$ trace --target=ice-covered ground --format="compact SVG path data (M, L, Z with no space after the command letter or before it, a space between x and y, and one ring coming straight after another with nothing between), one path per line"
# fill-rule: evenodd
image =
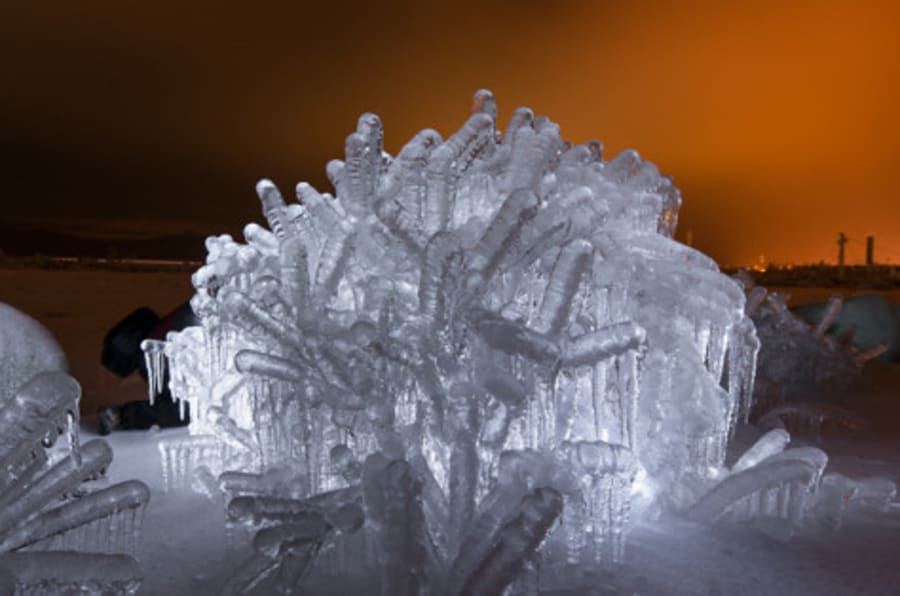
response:
M762 529L730 525L709 528L670 518L636 528L629 538L624 564L597 571L581 580L578 591L553 590L551 569L546 571L544 590L550 594L773 594L818 595L841 594L900 594L900 510L887 514L855 514L847 517L837 533L809 526L788 542L779 538L777 528ZM110 474L113 481L138 477L154 489L144 525L144 540L137 555L146 574L141 594L214 594L248 553L249 535L226 536L223 502L214 502L194 493L164 493L157 447L158 439L177 436L186 430L115 433L108 438L116 453ZM857 408L874 420L873 432L867 435L826 437L822 446L830 456L829 470L852 476L900 477L900 433L897 429L900 367L875 363L853 390L857 393ZM748 445L756 436L753 429L744 429L737 436L736 445ZM90 418L84 421L85 440L92 435Z

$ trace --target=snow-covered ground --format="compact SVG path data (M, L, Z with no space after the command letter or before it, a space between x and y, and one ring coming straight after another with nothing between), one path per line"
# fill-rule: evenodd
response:
M837 534L810 527L789 542L748 527L723 526L710 529L671 519L645 524L632 533L624 565L597 571L581 580L581 588L568 594L900 594L900 511L892 514L850 516ZM99 403L115 403L143 397L146 389L139 379L120 381L99 366L100 343L107 329L123 316L145 303L162 314L190 296L189 279L183 274L25 271L0 270L0 301L9 302L38 319L52 331L66 351L73 373L85 389L82 411L90 414ZM166 431L115 433L107 438L115 451L110 480L143 479L153 490L138 555L145 574L142 594L215 594L247 554L249 535L226 536L223 504L191 493L163 493L158 439L183 434L185 430ZM852 476L880 475L900 479L900 366L872 363L853 391L853 407L872 420L872 433L861 436L828 437L821 446L830 454L830 469ZM88 415L83 422L84 442L93 437L92 421ZM546 591L553 594L552 569L544 581ZM746 443L752 432L738 435ZM572 581L572 574L563 569L563 576Z
M817 527L808 527L788 542L778 535L778 528L763 530L729 524L709 529L676 519L664 519L638 527L629 540L625 564L598 570L580 580L581 589L555 590L552 569L544 577L544 588L548 594L790 594L795 595L900 594L900 510L885 514L857 514L846 517L843 527L836 533ZM116 453L109 477L114 481L136 477L148 483L154 491L145 517L143 544L138 554L145 574L142 594L218 594L226 578L248 554L249 534L226 536L223 504L189 492L164 493L157 444L160 439L184 434L184 429L149 432L118 432L108 438ZM883 476L900 479L900 421L897 404L900 398L900 366L875 364L855 387L858 408L873 418L874 430L869 435L828 437L819 445L830 454L829 469L850 476ZM737 444L752 441L753 429L745 429L738 435ZM83 422L85 440L92 436L90 417ZM568 583L574 578L567 570L558 570Z

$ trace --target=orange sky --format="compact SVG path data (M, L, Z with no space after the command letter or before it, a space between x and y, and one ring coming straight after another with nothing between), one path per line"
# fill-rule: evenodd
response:
M205 8L99 2L19 7L1 26L0 114L12 193L30 195L21 206L4 197L4 219L27 222L53 214L51 227L70 218L108 228L196 229L205 233L236 229L259 212L252 192L254 179L268 175L286 187L304 178L325 189L324 163L338 155L360 111L378 112L386 123L386 147L393 152L419 128L434 127L447 135L465 120L471 93L482 86L494 89L504 119L521 104L560 122L564 136L576 142L599 137L609 157L630 146L674 176L685 197L679 236L691 229L695 245L724 263L803 262L834 259L839 230L856 241L847 246L850 262L862 259L865 235L876 235L876 257L900 263L900 197L893 178L900 166L900 2L560 2L486 0L477 4L405 2L390 5L334 2L321 9L254 4L253 13L231 12L212 4Z

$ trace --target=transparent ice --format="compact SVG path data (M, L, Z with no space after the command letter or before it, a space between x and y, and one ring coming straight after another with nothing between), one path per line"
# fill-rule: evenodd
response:
M207 263L195 273L192 306L201 324L144 345L152 386L158 386L167 360L172 395L191 405L190 437L161 444L168 487L190 485L232 496L233 523L262 523L255 554L229 587L246 592L268 581L283 587L307 580L311 568L341 576L357 570L376 569L383 594L417 593L426 585L443 587L447 593L495 593L511 585L530 591L545 556L578 564L622 559L634 495L656 507L686 508L683 486L707 486L724 475L725 447L736 424L749 414L759 345L740 284L721 274L712 259L672 240L682 198L671 180L632 150L605 161L599 141L576 145L563 141L556 123L525 108L516 109L504 133L497 129L495 100L488 91L477 92L471 117L447 140L431 129L416 134L394 157L383 151L381 119L366 113L346 140L345 159L327 164L336 197L300 183L291 202L267 179L257 187L267 225L247 224L242 243L226 235L207 239ZM364 520L343 528L334 517L343 506L347 516Z
M97 439L81 445L78 430L78 404L81 392L78 382L63 371L65 361L61 350L46 330L25 315L1 304L3 334L0 338L0 387L11 388L0 403L0 585L6 582L7 593L52 594L85 591L95 593L135 593L142 579L134 555L139 540L143 511L149 499L149 487L136 480L105 486L102 477L113 458L108 443Z

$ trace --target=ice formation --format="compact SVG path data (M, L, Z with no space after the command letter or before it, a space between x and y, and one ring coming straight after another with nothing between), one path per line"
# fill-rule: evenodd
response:
M740 284L721 274L712 259L672 240L682 199L672 181L632 150L604 161L601 143L569 144L550 119L518 108L504 134L496 129L496 106L490 92L478 92L470 119L445 141L433 129L419 132L394 157L383 151L381 120L366 113L346 142L346 159L327 164L336 197L300 183L296 202L286 203L273 183L263 180L257 187L268 229L249 223L243 244L226 235L207 239L207 263L195 273L192 306L201 324L144 344L152 386L159 387L167 359L171 393L191 406L190 438L160 443L168 486L190 484L205 492L226 491L232 520L264 523L254 540L256 553L230 585L234 591L251 590L265 580L284 586L306 580L311 567L340 575L349 556L357 569L378 569L382 593L415 593L425 585L445 586L447 593L497 593L513 583L524 591L545 556L577 564L621 559L634 495L641 495L647 512L663 506L685 507L682 487L721 478L727 441L737 421L749 413L758 343Z
M67 362L63 351L47 329L29 316L7 304L0 302L0 324L3 330L0 339L0 404L4 404L13 398L17 389L38 373L52 370L67 371Z
M65 359L48 332L17 311L4 309L4 338L0 345L0 354L6 357L0 369L0 386L9 387L19 383L0 403L0 554L0 585L6 582L4 593L54 594L86 591L96 593L134 593L142 580L133 556L139 536L143 511L149 499L149 487L135 480L102 487L101 478L113 457L108 443L96 439L81 446L78 431L78 404L82 390L76 380L58 369ZM58 439L65 434L64 448ZM31 374L26 383L18 381Z
M852 334L836 338L826 333L841 311L843 299L835 295L824 309L818 322L811 324L788 309L785 297L758 285L744 272L737 277L747 290L747 312L754 322L761 345L756 379L754 400L756 413L761 415L773 407L789 402L815 400L837 400L859 374L863 365L887 350L887 345L877 344L866 350L859 350L853 345ZM826 415L837 413L833 407Z

